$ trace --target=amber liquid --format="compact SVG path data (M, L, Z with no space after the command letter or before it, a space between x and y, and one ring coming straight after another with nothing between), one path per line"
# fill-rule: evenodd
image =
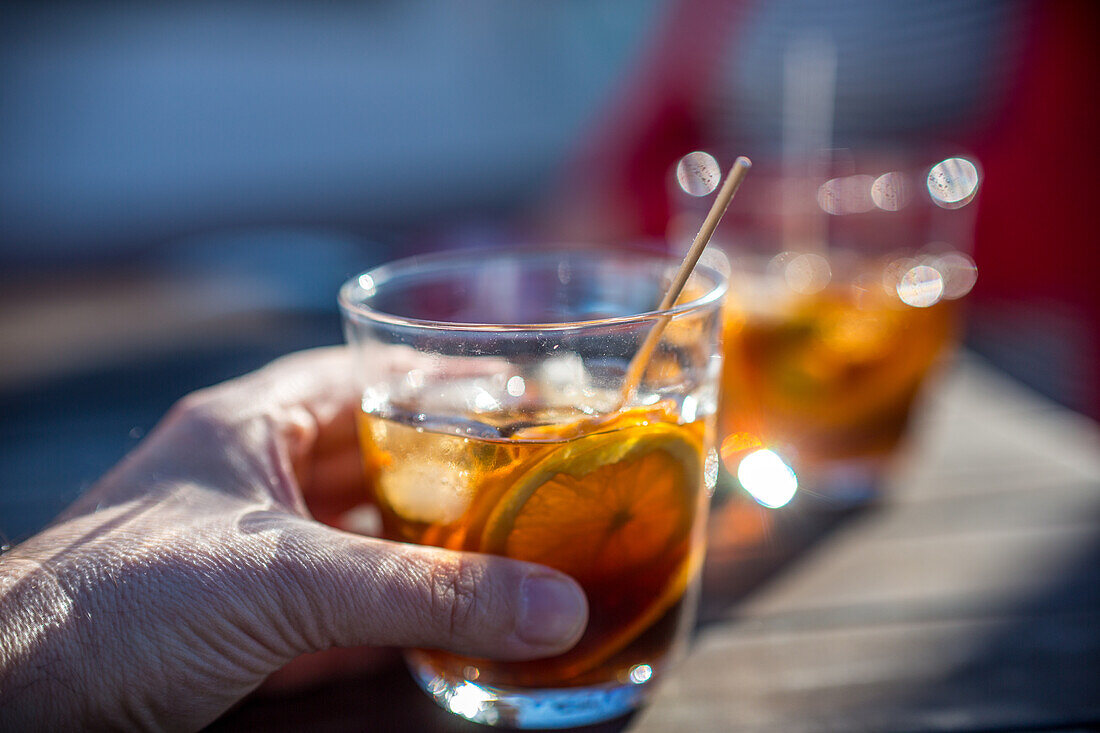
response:
M497 553L549 565L573 576L584 589L589 603L589 622L583 637L571 651L556 657L524 662L498 662L464 657L436 650L418 650L417 656L443 674L497 687L554 688L626 681L634 665L658 665L680 637L693 612L691 600L702 558L707 494L702 485L704 421L679 426L665 409L629 410L609 418L555 423L553 415L525 416L523 423L495 422L501 437L471 436L467 424L431 426L360 413L360 432L364 459L383 517L384 532L387 538L457 550L486 551L488 536L502 536L499 506L513 503L517 486L531 486L532 466L558 465L564 471L570 470L569 453L587 450L600 463L607 446L619 439L645 442L650 425L660 423L664 435L682 436L680 452L673 456L656 451L636 464L614 464L581 479L573 495L559 497L560 487L536 495L545 498L542 519L515 518L526 539L497 547ZM693 447L688 461L691 484L676 488L661 477L676 474L676 461L684 459L684 444ZM607 517L587 534L570 513L589 519ZM561 526L546 518L560 498ZM549 522L543 530L528 525L538 521ZM601 533L616 531L613 541Z
M813 295L791 295L771 310L753 309L733 298L727 307L724 330L725 357L721 382L720 436L725 465L733 471L743 451L762 445L776 448L810 468L835 460L884 457L894 450L905 431L913 403L924 378L954 336L955 304L943 301L924 308L909 306L875 285L864 288L835 285Z

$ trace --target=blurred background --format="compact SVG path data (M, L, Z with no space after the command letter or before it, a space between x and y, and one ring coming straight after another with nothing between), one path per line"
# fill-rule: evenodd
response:
M1100 11L1096 2L983 0L506 0L101 2L9 1L0 6L0 548L32 535L138 442L172 404L189 391L238 375L289 351L342 341L335 292L345 278L395 257L437 249L530 241L645 242L674 249L697 226L710 199L689 197L676 177L677 162L692 151L708 151L725 170L739 153L754 159L754 169L715 237L725 244L763 224L785 229L791 217L769 182L829 170L834 188L814 185L813 220L843 236L842 220L912 222L869 193L863 159L920 170L956 155L974 163L968 195L943 210L960 222L950 246L973 258L979 277L962 301L966 365L931 402L937 415L912 479L877 518L806 510L811 492L769 500L731 502L713 516L703 620L730 633L717 653L695 652L696 668L670 696L700 708L724 701L749 716L790 714L773 729L859 730L1064 730L1097 718L1097 451L1095 419L1100 418L1100 268L1094 221L1100 153ZM407 729L458 729L403 677L390 676L367 697L359 680L317 693L311 705L244 709L229 729L314 725L319 711L360 706ZM799 578L798 557L811 572L797 603L766 599L753 627L737 626L775 577ZM655 705L652 730L695 729L660 718L677 706ZM905 715L882 713L891 699Z
M342 2L67 3L5 2L0 21L0 533L12 543L37 529L132 446L181 394L260 365L285 351L341 340L334 292L346 277L396 256L440 248L526 240L665 241L682 195L670 182L677 159L694 149L708 150L725 166L739 153L752 157L763 171L779 166L790 118L792 42L829 50L828 136L818 141L829 150L889 149L914 157L964 153L981 165L981 193L973 212L973 252L980 275L967 304L967 344L1006 372L1077 411L1100 417L1098 259L1090 216L1099 156L1097 9L1088 2L953 2L637 0ZM730 211L730 223L752 214L739 199ZM822 77L811 63L803 87Z

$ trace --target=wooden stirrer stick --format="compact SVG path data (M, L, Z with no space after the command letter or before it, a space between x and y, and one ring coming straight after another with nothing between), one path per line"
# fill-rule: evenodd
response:
M700 229L686 255L674 279L659 305L659 311L666 311L674 305L731 201L751 167L751 161L746 157L740 155L733 164ZM633 398L649 360L671 317L663 313L656 321L628 366L620 399L619 410Z

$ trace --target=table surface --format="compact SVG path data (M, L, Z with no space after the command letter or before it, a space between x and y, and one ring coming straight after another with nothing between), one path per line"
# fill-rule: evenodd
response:
M807 495L772 513L735 497L713 512L700 623L686 660L666 678L649 704L631 717L584 729L591 731L963 731L1084 730L1100 724L1100 432L1094 423L1031 393L971 356L962 356L925 400L905 459L873 505L845 511L827 510ZM397 666L367 677L350 678L305 692L248 700L212 726L212 730L255 729L462 731L487 730L439 710Z

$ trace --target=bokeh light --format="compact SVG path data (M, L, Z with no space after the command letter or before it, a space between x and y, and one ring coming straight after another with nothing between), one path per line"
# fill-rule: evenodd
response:
M708 153L703 151L695 151L684 156L677 164L676 173L677 180L682 190L690 195L698 197L708 195L716 189L720 180L721 172L716 159Z
M912 198L912 188L905 174L899 171L892 171L881 175L875 179L871 186L871 197L875 206L885 211L897 211L905 207Z
M862 213L868 212L876 206L872 196L872 189L875 179L868 175L859 174L831 179L822 184L819 188L817 194L818 205L822 210L831 215L840 215Z
M771 508L779 508L789 503L796 493L798 487L797 474L780 456L770 449L761 449L748 454L738 465L737 477L741 485L759 504Z
M979 176L976 166L970 161L964 158L955 157L946 159L932 167L927 178L927 188L934 203L941 208L950 209L961 208L973 200L979 186Z
M911 257L900 257L890 262L883 268L882 277L882 287L885 292L891 296L896 295L899 284L905 274L912 268L922 263L916 259Z
M640 664L632 666L628 674L630 681L635 684L642 684L651 679L653 672L652 668L646 664Z
M789 288L796 292L807 295L819 292L829 284L832 274L828 260L824 256L813 253L804 253L792 257L786 264L783 271L785 280Z
M973 259L960 252L950 252L936 258L933 266L940 272L944 279L944 289L943 298L951 300L958 299L969 293L976 283L977 277L977 267Z
M915 307L929 307L940 301L944 291L944 280L942 275L936 268L926 265L917 265L906 271L901 277L896 289L898 297L906 304Z

